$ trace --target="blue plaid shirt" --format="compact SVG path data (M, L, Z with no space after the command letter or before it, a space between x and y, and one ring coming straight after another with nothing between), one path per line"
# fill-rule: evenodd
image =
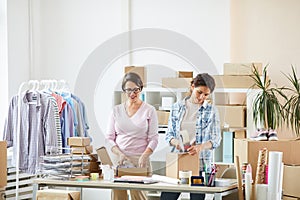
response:
M199 154L200 160L200 171L204 171L204 166L206 166L207 170L211 170L212 154L212 150L216 148L220 145L221 139L220 121L219 116L217 109L206 101L200 107L197 113L196 130L196 144L201 144L210 141L212 144L212 149L204 150ZM179 139L180 137L180 131L181 125L186 109L186 100L191 97L187 97L183 100L175 103L172 107L168 123L168 130L165 139L169 145L172 138ZM172 152L177 150L173 145L172 147Z

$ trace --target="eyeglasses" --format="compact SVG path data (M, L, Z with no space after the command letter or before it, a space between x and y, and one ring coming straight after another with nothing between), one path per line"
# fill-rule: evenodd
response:
M140 88L128 88L123 90L125 91L124 92L128 94L131 94L133 92L136 94L140 92Z

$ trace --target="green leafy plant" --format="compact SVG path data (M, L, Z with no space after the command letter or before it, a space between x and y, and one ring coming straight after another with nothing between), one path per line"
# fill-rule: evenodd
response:
M264 67L262 77L256 67L253 64L253 73L251 77L254 81L252 88L259 90L258 94L254 98L252 106L253 110L253 119L256 126L259 124L264 127L258 127L260 128L271 129L275 129L282 125L284 117L283 107L280 102L280 98L282 97L286 100L286 96L283 92L284 88L277 88L271 86L271 81L267 75L267 66Z
M285 113L285 117L288 127L289 125L291 126L293 131L295 131L296 136L299 136L300 134L300 80L297 76L297 75L293 66L292 67L292 74L287 75L285 74L284 74L288 79L290 82L292 86L292 87L287 88L291 93L284 106Z

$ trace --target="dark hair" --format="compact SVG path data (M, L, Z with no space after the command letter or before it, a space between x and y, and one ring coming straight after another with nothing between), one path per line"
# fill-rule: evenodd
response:
M209 88L211 93L214 91L215 87L215 81L213 77L207 73L200 73L202 74L198 74L191 82L192 83L190 84L195 86L193 87L206 86Z
M130 73L126 73L124 76L122 83L122 90L125 91L125 84L129 81L130 81L136 84L140 89L142 92L143 87L143 83L140 76L137 74L133 72L128 72Z

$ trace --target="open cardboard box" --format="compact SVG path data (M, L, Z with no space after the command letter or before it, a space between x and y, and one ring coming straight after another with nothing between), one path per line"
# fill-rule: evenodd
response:
M123 166L116 166L115 169L115 175L119 177L126 175L141 176L148 176L148 168L127 167ZM102 164L103 165L108 165L112 167L114 166L112 161L105 147L101 147L96 150Z
M80 200L80 192L78 191L60 190L54 189L49 189L45 190L38 190L37 193L36 200L71 200Z
M179 178L179 171L192 171L192 175L195 176L199 176L199 164L200 166L199 160L199 156L198 154L194 155L190 155L187 153L168 153L166 159L166 176L174 178Z

